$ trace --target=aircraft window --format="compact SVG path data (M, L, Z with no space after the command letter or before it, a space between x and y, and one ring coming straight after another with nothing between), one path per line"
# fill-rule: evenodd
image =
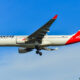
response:
M0 38L13 38L15 36L0 36Z
M63 38L61 37L66 38L67 38L67 36L55 36L51 37L47 37L50 38Z

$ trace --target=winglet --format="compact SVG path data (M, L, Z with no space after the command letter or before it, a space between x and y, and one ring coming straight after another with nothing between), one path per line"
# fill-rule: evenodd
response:
M56 19L58 15L56 15L51 19Z

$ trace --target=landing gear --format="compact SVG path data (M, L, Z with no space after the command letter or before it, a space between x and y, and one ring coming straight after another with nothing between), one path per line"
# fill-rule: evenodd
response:
M42 52L39 52L39 55L42 56Z
M36 54L40 54L38 55L42 56L42 52L36 51Z
M36 50L37 50L36 53L36 54L40 54L38 55L42 56L42 52L40 52L40 47L39 46L35 46Z
M36 54L40 53L38 52L40 51L36 51Z

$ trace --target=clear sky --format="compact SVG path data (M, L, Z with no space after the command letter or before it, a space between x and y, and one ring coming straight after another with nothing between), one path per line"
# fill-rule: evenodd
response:
M46 22L50 19L56 14L58 14L58 17L54 24L51 26L50 31L48 34L51 35L68 35L76 33L79 29L80 31L80 0L0 0L0 35L28 35L30 34L40 27ZM45 51L41 51L44 53L42 57L41 58L38 54L37 56L33 50L32 52L22 55L18 54L18 48L8 47L3 47L5 48L0 47L0 80L78 80L78 79L80 76L80 43L75 44L66 46L59 47L59 50L57 51L49 52Z

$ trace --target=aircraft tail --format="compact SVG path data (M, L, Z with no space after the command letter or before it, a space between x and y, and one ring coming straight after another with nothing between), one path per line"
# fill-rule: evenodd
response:
M68 40L66 44L77 43L75 42L80 42L80 29L76 34L72 35L72 37Z

